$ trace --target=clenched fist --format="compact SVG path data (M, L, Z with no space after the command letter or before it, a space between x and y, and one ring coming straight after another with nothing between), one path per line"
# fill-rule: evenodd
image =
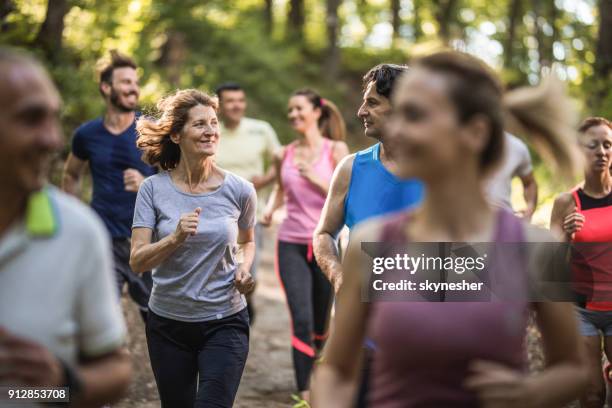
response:
M176 240L180 243L184 242L188 236L194 235L196 234L199 222L199 217L201 212L201 208L199 207L192 211L194 212L182 214L178 223L176 229L174 233Z
M564 232L569 236L573 238L574 234L582 229L585 221L585 218L583 214L579 213L577 208L574 208L574 212L566 216L564 220L563 227Z
M235 280L234 283L238 291L243 294L247 294L251 292L255 287L255 282L251 275L249 271L240 267L239 267L236 272Z
M65 379L62 365L56 357L47 349L43 346L37 343L8 332L5 328L0 327L0 383L18 384L33 387L56 387L61 386Z
M137 170L131 168L126 170L125 170L123 174L124 178L124 187L126 191L133 192L137 192L140 186L144 179L144 176Z

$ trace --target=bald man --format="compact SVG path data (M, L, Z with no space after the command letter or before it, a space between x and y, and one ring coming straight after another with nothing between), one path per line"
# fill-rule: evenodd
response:
M40 64L27 55L0 46L0 173L0 292L0 406L12 406L6 390L27 387L69 387L71 406L98 406L118 400L127 389L131 375L131 362L124 347L125 327L114 289L109 240L103 225L90 209L46 183L52 158L62 144L59 120L60 100L57 90ZM19 401L19 407L36 406L33 402Z

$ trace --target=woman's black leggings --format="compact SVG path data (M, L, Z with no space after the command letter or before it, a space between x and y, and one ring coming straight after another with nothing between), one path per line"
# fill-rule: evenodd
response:
M160 397L162 408L206 408L210 407L221 408L231 408L239 385L249 350L249 331L248 314L246 308L236 314L218 320L202 322L182 322L159 316L149 311L146 332L150 358Z
M316 357L316 352L322 348L326 337L330 310L333 298L333 288L317 264L313 254L311 245L297 244L279 241L277 249L277 269L288 303L292 327L292 340L293 358L297 385L299 391L309 390L309 380L312 367Z

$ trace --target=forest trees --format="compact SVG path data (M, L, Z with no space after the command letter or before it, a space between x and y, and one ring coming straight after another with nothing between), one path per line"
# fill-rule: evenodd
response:
M569 82L571 90L590 113L612 116L612 0L323 0L0 0L0 42L27 48L45 58L67 101L65 119L68 133L75 124L100 110L101 102L95 93L95 62L113 48L135 55L142 67L143 101L148 105L157 97L176 87L193 86L211 89L221 80L241 80L250 92L251 108L278 127L281 133L291 134L284 116L286 97L294 88L307 85L325 90L326 96L345 100L347 118L354 117L354 106L358 101L360 76L372 65L383 61L406 62L415 53L434 49L437 43L474 52L502 71L504 79L514 85L538 81L542 67L553 69ZM347 124L359 134L359 123L354 119Z

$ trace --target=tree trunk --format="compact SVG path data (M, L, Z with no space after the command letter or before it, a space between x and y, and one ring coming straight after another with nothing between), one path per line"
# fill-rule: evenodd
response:
M8 25L5 20L8 15L14 11L15 11L15 6L12 0L1 0L0 3L0 31L4 32L8 30Z
M273 31L273 0L265 0L264 14L264 18L266 33L269 35L271 35Z
M554 1L549 2L549 21L552 28L552 35L550 39L549 52L549 58L551 62L554 62L554 43L559 39L559 34L557 22L559 21L559 17L561 12L556 6Z
M62 39L64 27L64 18L69 10L69 5L67 0L49 0L48 3L45 19L40 29L34 42L39 47L44 50L47 55L50 59L56 58L62 47Z
M393 29L393 40L399 38L400 34L400 30L401 20L400 15L401 5L400 0L391 0L391 11L392 21L391 21Z
M328 46L326 60L326 73L329 79L332 80L336 79L338 74L340 62L340 50L338 46L338 39L339 25L338 10L342 0L327 0L327 10L326 23Z
M534 12L535 19L534 26L534 35L537 41L538 53L538 58L540 72L544 67L549 67L550 63L547 59L548 54L546 44L545 35L542 29L541 20L543 17L543 13L542 0L532 0L532 8Z
M540 68L547 67L551 67L554 60L553 48L554 42L558 34L556 28L556 23L558 15L558 11L552 0L549 4L547 0L533 0L532 4L536 19L535 24L535 34L538 44L538 51ZM552 26L552 36L547 36L543 30L543 22L546 22Z
M305 20L304 0L290 0L289 7L288 17L287 22L287 30L290 39L302 43L304 34L303 32Z
M423 36L422 26L422 22L420 16L420 12L422 4L420 0L413 0L413 21L414 37L415 41L419 41Z
M520 20L521 16L521 0L511 0L508 13L509 17L509 21L508 34L504 48L504 64L506 68L511 68L513 65L514 50L514 46L516 35L516 31L517 25Z
M166 72L166 80L172 87L177 88L180 86L181 73L183 72L185 59L187 58L188 52L185 34L179 31L172 30L167 33L167 40L161 48L161 56L155 61L157 65L164 68Z
M435 16L439 26L439 34L441 39L447 44L450 39L452 19L455 14L455 9L457 5L458 1L456 0L435 0L434 2L436 6Z
M612 0L599 0L599 14L600 20L596 51L596 58L595 71L598 78L607 79L612 72Z
M15 6L12 0L1 0L0 3L0 21L3 21L7 15L8 16L11 12L15 11Z

